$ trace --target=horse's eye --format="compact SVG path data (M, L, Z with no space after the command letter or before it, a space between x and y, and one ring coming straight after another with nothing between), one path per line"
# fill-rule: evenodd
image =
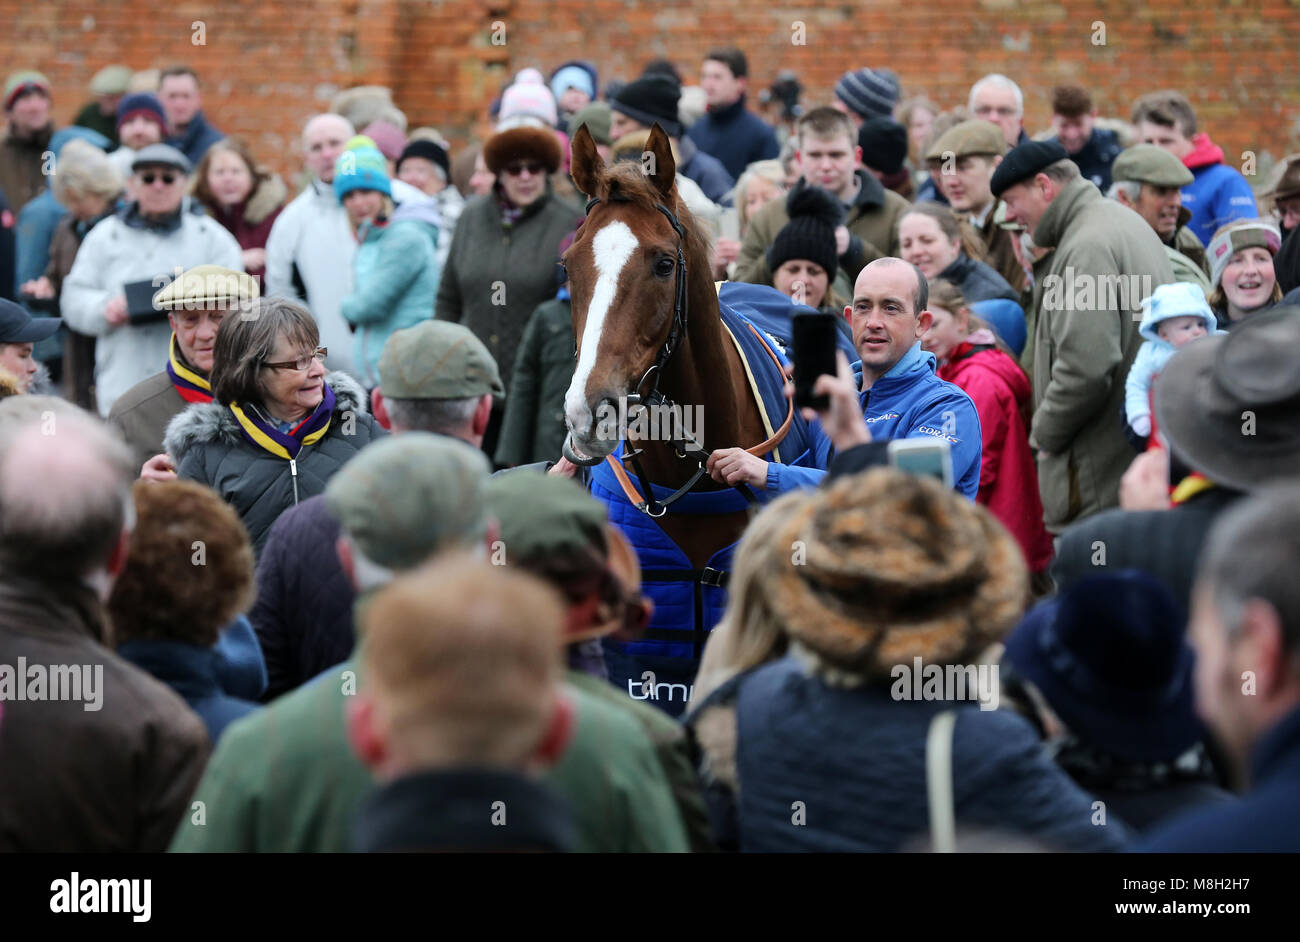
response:
M654 267L655 274L660 277L667 277L673 273L675 264L671 258L665 257L657 260Z

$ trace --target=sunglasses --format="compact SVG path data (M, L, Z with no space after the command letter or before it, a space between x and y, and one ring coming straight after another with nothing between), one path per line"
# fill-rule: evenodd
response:
M324 360L328 353L327 347L319 347L314 353L300 357L294 361L269 362L262 364L267 367L278 370L292 370L299 372L309 369L314 360Z
M167 186L174 184L177 178L176 174L164 172L160 174L156 174L152 172L146 172L139 175L143 184L148 185L152 185L155 181L160 179Z
M504 168L504 172L508 175L514 177L519 176L526 171L530 176L538 176L542 174L545 168L541 163L535 162L515 162L508 165Z

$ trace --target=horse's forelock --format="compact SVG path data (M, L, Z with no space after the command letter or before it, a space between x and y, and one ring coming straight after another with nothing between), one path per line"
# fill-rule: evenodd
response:
M640 164L634 161L620 161L605 168L602 181L605 192L604 200L615 202L630 202L662 219L656 207L663 201L658 190L643 171ZM675 186L672 191L673 205L665 206L676 215L686 235L685 251L688 257L696 259L696 268L703 264L703 269L707 269L708 241L701 232L697 221L687 208Z

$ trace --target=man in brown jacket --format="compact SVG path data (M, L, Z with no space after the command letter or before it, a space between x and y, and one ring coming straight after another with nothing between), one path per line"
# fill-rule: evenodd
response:
M46 189L46 173L53 173L53 167L45 165L45 155L54 129L50 114L51 99L49 81L41 73L33 71L19 71L8 77L3 88L3 106L7 126L4 137L0 141L0 190L8 200L10 211L16 216L27 203Z
M190 813L189 801L207 760L209 741L203 724L179 696L105 647L108 630L103 601L126 561L132 473L127 449L96 419L59 399L23 396L0 402L0 702L0 852L152 852L164 850L180 819Z
M1117 505L1120 479L1136 454L1124 436L1120 415L1127 374L1142 339L1138 333L1140 303L1159 285L1174 281L1160 238L1139 215L1105 198L1068 157L1060 142L1027 142L1009 152L992 177L992 193L1006 202L1008 221L1022 221L1039 247L1054 249L1036 262L1033 307L1038 311L1034 334L1033 382L1035 407L1029 442L1038 450L1038 474L1046 527L1056 533L1072 521Z
M845 207L846 220L836 231L839 267L851 285L865 265L878 258L898 254L898 221L911 205L903 197L885 189L875 177L861 168L861 150L857 145L857 133L848 116L830 106L813 109L799 119L796 158L802 177L795 187L818 186L833 194ZM769 202L750 219L737 264L735 280L759 284L772 284L772 275L766 260L767 251L789 219L784 198Z
M258 283L250 275L213 265L201 265L186 271L155 295L154 307L165 311L173 332L168 360L160 372L136 384L114 402L107 421L119 431L134 453L135 467L147 479L173 479L175 475L161 445L168 422L194 402L212 402L212 395L208 380L218 328L225 314L259 297Z

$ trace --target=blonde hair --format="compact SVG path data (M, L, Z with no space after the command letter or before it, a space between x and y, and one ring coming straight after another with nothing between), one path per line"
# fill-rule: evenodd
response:
M53 196L60 203L66 205L69 192L85 195L94 195L110 201L122 192L124 182L119 172L103 151L82 139L73 139L63 146L58 155L52 181Z
M795 513L811 501L816 492L800 490L788 493L773 501L753 519L743 534L736 552L729 586L727 608L706 643L694 686L693 701L699 703L733 676L774 659L784 653L788 641L779 620L773 614L766 588L770 570L781 564L776 559L796 550L777 543L774 538Z
M521 769L541 744L554 713L562 672L561 655L565 608L557 592L534 576L458 554L442 557L379 588L362 615L364 642L361 651L365 692L374 703L376 722L384 731L398 761L411 769L442 763Z
M758 161L750 164L741 175L734 188L734 204L737 210L740 230L742 237L749 221L746 206L747 189L760 179L773 184L784 194L785 188L785 170L780 160L771 159Z

